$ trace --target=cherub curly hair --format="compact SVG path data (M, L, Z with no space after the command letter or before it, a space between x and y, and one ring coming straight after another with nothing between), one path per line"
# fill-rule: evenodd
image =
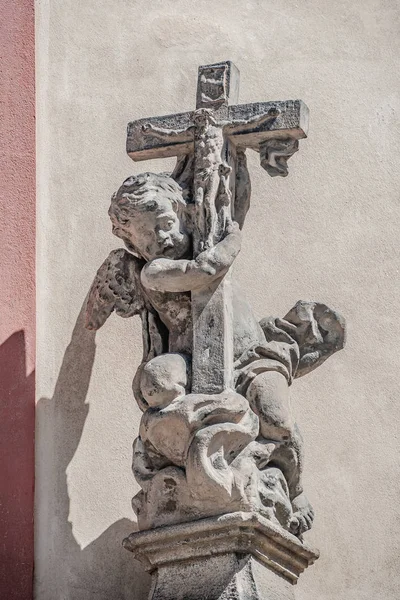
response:
M182 195L182 189L171 176L166 173L162 173L158 174L146 172L126 179L116 193L113 194L109 210L109 214L113 213L118 221L118 215L113 210L114 206L118 208L122 215L131 216L135 212L141 212L149 210L157 206L153 195L149 196L149 192L161 193L163 196L171 201L174 211L179 215L186 207L186 203Z

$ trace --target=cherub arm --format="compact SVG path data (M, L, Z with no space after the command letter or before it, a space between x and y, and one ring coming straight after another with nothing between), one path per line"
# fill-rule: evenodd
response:
M144 303L140 289L140 271L144 263L123 249L119 249L111 252L98 271L89 292L86 308L86 318L85 327L91 330L96 330L100 328L114 310L119 316L128 317L141 313L144 308Z
M241 235L237 224L235 223L229 226L227 235L215 246L199 254L196 259L188 260L183 259L175 260L164 258L156 259L146 264L141 273L141 280L144 287L152 290L166 292L184 292L208 286L227 272L240 250Z

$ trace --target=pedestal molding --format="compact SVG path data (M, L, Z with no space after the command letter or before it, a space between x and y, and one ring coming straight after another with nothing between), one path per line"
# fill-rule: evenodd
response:
M296 583L300 574L318 558L319 553L290 534L256 513L235 512L230 514L200 520L179 525L166 526L131 534L123 542L124 547L133 553L136 559L142 562L148 571L153 571L159 567L217 555L232 553L251 555L257 560L292 583Z

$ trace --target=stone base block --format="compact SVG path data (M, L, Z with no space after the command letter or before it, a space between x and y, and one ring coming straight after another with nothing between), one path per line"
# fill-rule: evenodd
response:
M239 512L183 524L159 528L132 534L122 543L153 575L153 585L149 600L294 600L292 586L302 572L318 558L318 553L287 532L255 513Z

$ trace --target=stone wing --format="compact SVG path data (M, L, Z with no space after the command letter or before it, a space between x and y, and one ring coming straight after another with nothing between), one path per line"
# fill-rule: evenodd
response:
M145 309L145 305L140 280L140 273L144 262L121 248L111 252L99 269L90 289L86 306L86 316L85 327L91 330L98 330L114 310L119 316L130 317L140 313Z

